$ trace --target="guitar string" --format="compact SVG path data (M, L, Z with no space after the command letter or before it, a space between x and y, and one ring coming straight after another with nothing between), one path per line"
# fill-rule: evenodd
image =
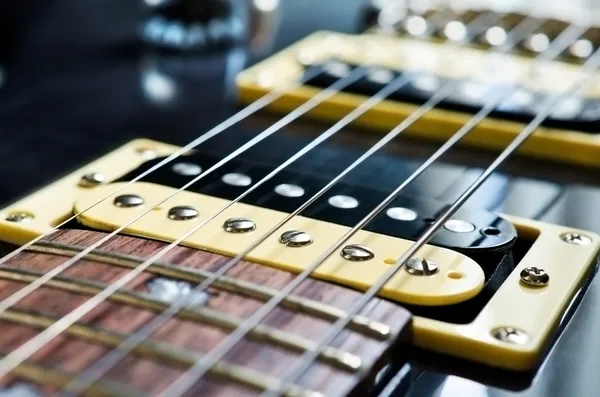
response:
M161 324L162 317L158 316L141 329L132 334L133 339L129 338L122 343L118 347L79 376L63 389L68 391L68 395L74 395L84 390L98 378L115 365L132 349L139 343L134 338L139 338L140 342L155 331ZM404 77L399 77L393 87L389 85L364 103L337 123L311 144L312 147L330 137L357 118L405 84L410 81ZM219 212L195 227L183 236L145 262L137 266L141 271L163 255L216 216L223 211ZM353 168L376 150L372 150L368 155L363 155L360 160L331 182L310 200L279 224L283 224L323 194ZM257 183L254 187L258 186L286 167L310 149L306 147L289 160L281 165L269 175ZM228 263L195 289L199 289L217 279L228 270ZM434 107L436 103L440 102L446 94L441 89L428 103L424 105L427 109L423 113ZM241 259L257 245L253 245L246 252L239 255L230 262L232 266L236 261ZM177 303L162 314L164 316L175 310L179 310ZM252 191L247 191L234 200L230 204L237 202ZM272 233L266 232L265 239ZM179 304L186 304L182 300ZM223 210L231 206L227 205ZM478 20L473 23L481 22Z
M142 329L137 331L129 338L95 365L87 370L88 374L87 382L79 381L87 376L85 374L75 380L79 383L79 387L75 390L82 391L84 385L88 385L92 383L113 366L139 343L144 340L161 326L165 322L180 309L186 303L182 300L181 302L177 302L161 315L156 317ZM245 251L219 269L219 273L212 276L213 279L217 278L223 273L230 269L230 264L233 265L268 237L283 224L296 215L313 202L344 176L370 155L382 147L401 132L409 125L416 120L442 100L445 96L445 92L441 91L420 109L419 116L416 112L400 126L393 131L380 142L372 148L340 175L339 175L324 188L299 208L283 220ZM196 287L196 291L209 284L212 280L206 280L200 286ZM541 23L536 23L536 25L523 30L533 31ZM69 390L74 390L72 385L77 382L73 382L70 386ZM156 254L159 258L164 252L160 252ZM525 27L532 24L524 24ZM153 258L147 261L152 262ZM173 243L177 245L178 241ZM184 236L181 241L186 238Z
M321 73L318 69L312 69L305 73L301 73L293 77L292 83L282 87L278 87L241 110L209 131L175 152L128 182L120 188L114 191L88 207L73 215L50 230L24 244L0 259L0 266L37 242L53 233L61 227L74 220L81 215L145 177L217 135L254 114L277 100L288 93L293 91ZM18 301L57 274L50 275L46 274L43 280L36 280L34 288L29 288L17 297L9 296L4 300L13 298ZM445 9L437 12L430 16L428 22L435 21L450 10ZM208 173L207 171L190 182L194 183ZM3 305L4 301L0 301L0 313L4 312ZM171 197L166 197L165 202L180 192L176 191ZM289 114L279 121L280 122L288 118ZM131 223L139 220L134 218ZM290 123L295 120L287 119ZM122 230L110 233L115 234ZM149 211L139 217L146 215ZM327 88L332 89L333 85ZM281 125L280 129L286 125ZM187 186L180 189L184 190ZM61 269L59 273L65 270Z
M347 85L360 78L360 74L355 72L342 79L338 80L326 89L320 92L321 95L316 95L245 144L196 177L172 194L165 198L112 232L77 255L47 273L41 278L23 288L0 302L0 314L40 287L46 282L67 269L77 262L90 252L106 242L132 224L156 208L193 184L205 176L219 168L246 150L257 144L318 105L323 101L337 93ZM0 265L24 250L40 238L38 238L14 251L0 260ZM134 179L139 180L142 175L149 175L147 171ZM90 208L94 207L106 199L102 199L94 204ZM153 170L159 169L154 165Z
M314 68L311 72L305 75L301 73L293 77L292 84L276 88L250 104L233 115L186 145L182 147L161 161L132 179L122 186L81 211L74 214L50 230L38 236L6 255L0 258L0 265L5 263L41 240L45 238L70 222L77 219L81 215L94 208L98 205L122 191L126 189L136 182L147 176L197 147L203 143L216 136L271 104L290 92L292 92L309 80L317 76L319 71Z
M567 90L561 94L550 97L545 103L543 109L532 122L527 125L509 145L490 165L463 193L427 230L411 247L406 253L402 255L390 269L348 310L347 315L334 323L331 332L327 333L318 343L318 349L307 352L300 358L301 366L295 368L294 372L285 380L292 383L305 372L316 359L318 354L325 346L333 341L346 327L350 319L361 311L369 302L418 250L424 246L443 225L471 196L489 177L497 169L533 134L559 104L577 93L600 66L600 48L584 63L581 70L587 70L587 78L581 78ZM276 391L263 393L260 397L280 397L284 390L278 386ZM171 397L175 397L179 395L170 394Z
M228 118L202 135L176 151L161 161L132 179L122 186L99 200L90 206L72 215L48 231L43 233L2 257L0 259L0 265L4 264L36 243L45 238L70 222L77 219L81 215L124 190L136 182L149 175L207 141L223 132L273 103L285 95L295 90L306 82L317 76L321 72L315 69L306 72L302 72L292 78L292 83L282 87L277 87ZM429 23L448 10L441 10L430 17L427 21Z
M46 282L78 262L83 257L109 240L124 229L176 195L238 155L266 138L336 94L353 82L359 79L367 70L356 69L347 76L338 80L327 88L321 91L310 99L257 136L179 189L171 195L104 237L64 263L55 268L0 302L0 314L40 287ZM32 343L36 338L34 338L0 360L0 378L4 377L10 370L4 363L13 362L12 369L20 358L26 357L25 350L35 347ZM78 308L83 310L86 305L92 303L88 301ZM50 333L41 332L37 337L41 337ZM63 317L60 321L67 322L67 318ZM21 252L26 246L16 250ZM449 11L444 9L440 13ZM4 263L0 259L0 264ZM75 313L71 313L75 318Z
M237 328L222 344L198 361L197 364L160 395L172 397L179 396L195 383L206 371L240 342L248 331L263 320L269 312L276 307L279 302L284 299L326 259L337 250L353 235L371 220L393 200L406 185L416 178L417 175L413 174L382 203L374 210L354 228L345 235L330 249L308 267L297 277L274 297ZM422 171L434 161L430 161L427 166L419 168ZM345 319L351 318L354 314L349 314ZM438 157L443 153L438 152ZM312 352L307 352L306 354L312 354ZM215 353L218 349L220 353ZM449 149L451 145L445 148Z

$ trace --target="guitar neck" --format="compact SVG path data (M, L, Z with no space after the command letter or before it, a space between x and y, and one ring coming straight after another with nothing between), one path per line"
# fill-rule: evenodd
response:
M90 395L137 395L141 393L158 393L174 381L197 360L219 343L244 320L288 283L295 275L283 271L246 262L241 262L202 295L188 297L195 303L159 329L152 339L139 344L125 360L89 391ZM70 382L75 374L80 373L167 307L169 303L203 281L227 261L223 256L178 246L163 262L156 264L82 319L15 372L16 377L60 387ZM361 293L317 280L306 280L294 295L290 296L225 359L212 368L209 378L198 383L194 390L202 390L202 396L247 396L262 391L273 382L306 351L314 349L318 339L334 321L345 315L345 311ZM386 352L406 338L410 317L409 312L394 304L376 298L367 311L368 317L355 317L348 330L332 345L325 349L311 369L287 392L288 396L303 397L359 395L373 385L373 376L391 361ZM2 313L1 333L14 337L1 339L0 346L5 354L18 347L36 333L52 324L164 246L161 242L120 236L89 257L79 266L54 279L16 306ZM0 269L0 298L4 299L101 238L103 233L80 230L63 230L38 243Z

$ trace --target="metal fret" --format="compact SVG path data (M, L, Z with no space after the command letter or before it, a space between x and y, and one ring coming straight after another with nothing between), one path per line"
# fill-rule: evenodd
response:
M25 362L13 369L12 374L16 377L38 384L50 385L58 387L63 387L70 383L76 376L72 374L52 368ZM89 397L143 397L144 394L134 390L129 389L123 385L108 381L98 381L92 385L85 391L84 396ZM1 360L4 356L0 356Z
M310 315L327 321L334 322L346 316L346 312L335 307L316 301L298 296L290 295L281 302L281 306L289 310ZM212 285L223 290L266 302L276 295L278 291L261 285L221 275ZM195 284L199 284L212 275L210 272L199 269L174 265L164 261L158 261L148 267L147 272L156 275L189 282ZM367 317L358 315L350 320L348 329L382 341L386 340L392 336L390 328L384 323L373 321ZM145 259L135 256L116 253L96 249L85 256L86 259L117 266L132 269L143 263ZM44 241L40 241L34 245L27 247L26 251L51 254L72 257L83 250L79 247L68 244Z
M312 341L294 334L266 326L260 325L249 334L250 338L301 353L316 349L316 344ZM236 329L243 320L208 308L188 308L180 312L177 317L182 320L204 323L230 331ZM93 296L105 288L105 284L77 278L63 277L56 277L46 283L46 287L69 292ZM109 297L110 301L160 313L169 306L164 302L154 299L148 294L138 292L118 291ZM319 360L342 370L354 373L361 369L361 359L356 355L328 346L319 356ZM41 277L42 273L29 270L11 268L4 266L0 266L0 279L9 280L26 283L30 283Z
M176 366L187 368L191 367L203 356L199 353L181 349L167 343L156 341L145 341L135 348L134 352L140 356ZM261 391L266 390L278 382L278 378L236 365L220 362L214 367L210 373L214 377L229 381ZM114 348L123 342L126 336L120 333L98 327L92 327L76 322L65 331L66 335L82 340ZM14 309L10 309L0 313L0 320L6 321L16 324L32 327L43 330L53 325L59 318ZM323 397L321 393L304 389L298 386L293 386L284 396L289 397ZM64 383L62 379L54 380L50 383L60 381L62 387L73 377L69 377ZM111 396L130 396L130 394L107 394Z

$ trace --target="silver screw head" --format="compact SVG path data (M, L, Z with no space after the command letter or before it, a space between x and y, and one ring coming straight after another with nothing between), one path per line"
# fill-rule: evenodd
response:
M6 221L17 223L27 223L33 220L34 216L28 213L24 212L12 212L6 217Z
M246 233L254 231L256 228L256 224L252 220L245 218L230 218L224 222L223 227L226 232L233 233Z
M569 232L561 235L560 237L564 242L575 245L582 245L580 246L588 245L592 243L592 239L588 236L580 233L574 232Z
M492 330L492 336L497 339L504 342L515 344L522 344L526 343L528 339L528 335L523 331L513 327L500 327Z
M523 44L526 49L532 52L537 53L541 53L547 50L550 44L550 39L546 34L542 33L536 33L531 35L527 38Z
M548 285L550 277L545 271L544 269L536 267L527 267L521 271L520 276L522 281L528 285L539 287L542 287Z
M168 218L172 220L182 221L186 220L190 220L198 217L199 213L195 208L188 206L177 206L172 208L168 212Z
M427 32L428 28L428 24L427 20L420 16L411 16L406 18L401 25L402 30L412 36L419 36L423 35Z
M582 59L587 58L593 53L594 49L594 45L590 40L586 39L581 39L574 42L569 48L569 52L571 56Z
M344 247L341 252L341 255L344 259L357 262L362 261L367 261L373 259L375 255L368 247L356 244L352 244Z
M87 188L91 188L97 186L105 182L105 176L101 173L95 172L91 172L84 175L83 175L78 184L81 187Z
M238 173L228 173L222 177L222 181L227 184L233 186L238 186L242 187L244 186L248 186L252 183L252 179L248 176L244 174Z
M151 148L147 147L140 147L136 149L136 152L145 159L149 160L153 159L157 157L157 155L156 151Z
M127 208L139 206L144 203L144 199L138 195L128 194L117 196L114 200L114 206L122 208Z
M389 84L395 77L393 72L387 69L374 67L369 70L367 77L372 82L380 84Z
M407 272L412 275L421 276L427 276L435 274L439 271L437 264L433 261L425 258L424 259L416 258L416 257L409 260L404 267Z
M287 231L281 234L279 241L283 244L290 247L303 247L312 244L313 240L311 236L307 233L302 231L293 230L291 231Z
M304 189L300 186L293 184L281 184L277 186L276 186L274 190L276 193L282 196L287 197L293 198L300 197L305 193Z
M459 219L450 219L444 224L444 228L452 232L457 233L469 233L475 230L476 226L469 222Z
M359 203L358 200L353 197L344 195L337 195L329 198L328 201L329 204L337 208L344 209L352 209L358 207Z
M390 218L401 221L412 221L416 219L418 215L417 212L411 209L402 207L392 207L387 210L386 213Z
M350 73L350 67L346 64L339 61L328 61L324 66L325 71L335 77L342 78L346 76Z
M451 21L446 24L442 30L442 34L446 39L454 41L460 41L464 40L467 36L468 32L467 28L463 22L459 21Z
M173 165L172 167L172 171L180 175L187 176L194 176L198 175L202 172L202 168L198 165L193 163L185 162L181 162Z
M316 55L314 51L310 49L302 49L296 53L296 58L299 63L303 66L305 67L309 67L315 64L317 60L317 59Z

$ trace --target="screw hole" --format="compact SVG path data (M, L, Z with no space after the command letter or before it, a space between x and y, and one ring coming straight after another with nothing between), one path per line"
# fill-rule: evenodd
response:
M140 146L135 149L136 153L141 156L147 160L151 160L157 157L157 153L156 152L153 148L146 146Z
M393 258L386 258L385 260L384 258L384 263L390 265L394 265L396 262L397 261Z
M484 235L491 236L497 236L501 234L501 232L498 228L494 227L488 227L484 229L483 228L482 232Z
M462 279L464 275L463 274L463 273L455 271L450 271L449 273L448 271L447 277L451 279L456 279L454 280Z

